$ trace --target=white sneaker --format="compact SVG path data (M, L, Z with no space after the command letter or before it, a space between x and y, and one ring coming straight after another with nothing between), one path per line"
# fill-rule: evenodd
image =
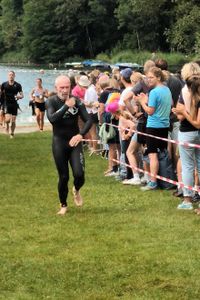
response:
M130 179L124 179L122 182L122 184L126 185L126 183L127 185Z
M110 172L106 174L105 173L105 177L108 177L115 176L119 175L119 172L114 172L112 171Z
M147 184L149 181L147 177L143 176L144 177L141 177L140 181L141 179L141 184Z
M140 185L141 183L141 182L140 178L132 178L130 179L125 181L125 183L123 180L123 184L128 185Z

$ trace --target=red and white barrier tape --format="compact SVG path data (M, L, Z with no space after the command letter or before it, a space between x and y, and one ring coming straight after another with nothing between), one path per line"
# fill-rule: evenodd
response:
M191 186L184 185L183 183L175 181L171 179L169 179L159 175L155 175L149 172L139 168L135 167L134 168L135 170L146 174L150 176L172 184L179 186L179 187L188 189L192 191L199 192L200 192L200 188L198 189ZM122 164L130 168L132 168L131 166L123 162L118 161L120 160L111 159L114 161L120 164ZM82 141L100 141L98 140L82 139ZM113 125L112 123L111 125Z
M155 175L149 172L139 168L135 167L134 168L135 170L146 174L150 176L172 184L179 186L179 187L188 189L192 191L199 192L200 192L200 188L198 189L191 186L183 185L185 184L169 179L159 175ZM122 164L130 168L132 168L131 166L125 163L118 161L120 160L113 159L111 160L120 164Z
M83 139L80 141L84 141L88 142L86 141L91 142L99 142L101 140L97 140L93 139L95 140L89 139Z
M177 141L165 138L159 137L149 134L137 131L137 130L130 130L132 131L132 132L146 136L147 136L157 139L172 143L180 145L187 147L189 147L200 148L200 145L195 144L191 143ZM111 123L105 123L108 125L115 127L119 129L120 127ZM121 128L126 130L129 131L131 131L129 130L131 129L125 128Z

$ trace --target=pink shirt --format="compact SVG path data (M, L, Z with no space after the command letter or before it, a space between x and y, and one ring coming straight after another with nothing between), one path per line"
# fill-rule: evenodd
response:
M72 90L72 95L79 98L81 100L83 100L85 95L86 89L81 87L78 85L76 85Z

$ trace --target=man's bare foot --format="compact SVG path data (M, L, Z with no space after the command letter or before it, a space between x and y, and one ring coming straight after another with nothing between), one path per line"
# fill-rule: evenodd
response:
M193 211L198 215L200 215L200 208L198 208Z
M83 205L83 200L80 194L81 193L74 188L76 187L73 187L72 193L73 191L74 201L75 205L79 207Z
M57 214L60 215L65 215L67 212L67 207L65 206L63 207L61 207Z

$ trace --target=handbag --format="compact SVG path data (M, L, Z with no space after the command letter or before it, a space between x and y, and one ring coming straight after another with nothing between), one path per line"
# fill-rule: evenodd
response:
M103 123L100 128L99 132L99 136L102 142L102 143L107 144L108 140L109 140L115 137L116 136L116 132L113 126L109 125L105 123Z
M172 180L176 180L176 176L174 170L171 159L170 160L169 155L167 149L162 150L164 151L159 151L158 154L159 166L159 170L158 175ZM175 185L171 183L162 180L158 180L157 182L159 187L165 189L171 189L175 188Z

